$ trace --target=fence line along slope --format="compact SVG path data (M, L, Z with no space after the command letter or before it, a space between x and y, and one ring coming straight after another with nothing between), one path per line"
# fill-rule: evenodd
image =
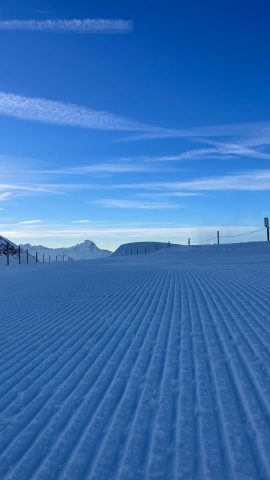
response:
M0 317L1 334L0 369L0 479L36 479L161 479L223 479L252 480L269 478L270 464L270 375L269 371L270 319L270 248L264 244L257 247L228 247L214 253L210 248L165 248L147 255L111 257L92 261L23 266L19 269L3 269L0 273L1 290Z

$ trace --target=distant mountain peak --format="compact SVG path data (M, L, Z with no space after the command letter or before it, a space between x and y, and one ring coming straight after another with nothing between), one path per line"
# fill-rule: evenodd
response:
M111 252L107 250L100 249L93 241L87 239L82 242L69 247L59 247L55 248L47 247L40 245L33 245L29 244L21 245L23 249L28 249L30 254L35 255L35 254L49 256L57 255L69 257L74 260L83 260L99 258L110 256Z

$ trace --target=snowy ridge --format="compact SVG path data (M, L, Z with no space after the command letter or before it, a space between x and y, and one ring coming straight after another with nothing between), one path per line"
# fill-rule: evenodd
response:
M25 250L28 249L31 254L35 256L37 252L39 257L45 257L46 262L50 254L51 258L56 258L56 255L61 258L65 257L67 260L69 256L73 260L86 260L90 259L103 258L108 256L112 253L107 250L103 250L98 248L95 243L89 240L85 240L84 242L70 247L54 248L48 248L40 245L38 246L33 246L29 244L21 245Z
M117 250L112 254L115 256L138 255L145 254L156 252L162 249L174 246L177 246L174 244L169 243L171 242L164 243L166 242L133 242L131 243L123 244L117 248Z
M210 247L196 250L196 260L188 248L165 248L151 255L117 256L91 262L71 262L29 266L2 271L0 314L1 337L0 366L0 478L4 480L17 479L21 480L59 478L81 480L177 479L242 480L268 479L270 468L270 372L270 259L268 246L262 244L242 248L236 246L233 254L225 248L214 254Z
M9 264L12 265L17 265L19 261L19 246L2 236L0 236L0 265L6 265L7 263L7 254L9 254ZM27 256L26 251L22 248L21 247L20 256L20 260L22 264L27 262ZM28 262L31 263L35 261L34 257L30 254L28 257Z
M221 259L223 254L229 256L234 255L244 255L257 253L270 253L270 242L261 242L249 242L220 244L190 245L191 246L169 243L171 242L134 242L120 245L113 255L114 256L126 256L137 255L152 253L160 254L164 255L173 253L168 248L173 248L173 252L189 257L199 257L203 260L208 254L212 257L218 256Z

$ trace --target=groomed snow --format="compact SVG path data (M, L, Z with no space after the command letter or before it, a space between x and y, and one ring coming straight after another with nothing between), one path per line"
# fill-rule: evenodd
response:
M1 299L0 306L0 478L11 480L91 479L100 480L120 479L243 480L270 479L270 250L268 244L248 244L243 246L197 247L170 247L149 254L118 256L98 260L60 263L22 265L17 268L0 268Z

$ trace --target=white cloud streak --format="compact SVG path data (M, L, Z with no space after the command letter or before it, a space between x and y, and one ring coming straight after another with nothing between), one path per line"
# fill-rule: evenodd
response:
M149 132L141 132L135 135L122 138L119 141L142 140L148 139L185 138L194 141L208 144L214 147L206 149L195 149L187 151L175 156L155 158L160 161L169 160L183 160L187 159L224 157L229 158L244 157L270 160L270 153L254 149L254 147L262 147L270 145L270 121L263 122L252 122L215 125L200 127L192 127L188 129L161 129ZM212 140L219 137L219 142Z
M159 209L163 209L180 208L180 205L171 204L167 202L148 203L144 201L131 200L125 199L101 199L90 203L94 203L97 205L107 208L133 209L154 210Z
M258 159L266 160L270 160L270 153L251 148L244 143L243 141L238 143L230 143L232 142L227 143L217 142L209 139L204 141L205 143L210 144L215 146L215 148L209 149L201 149L202 155L205 153L207 159L207 153L208 151L210 156L223 156L229 158L233 158L242 157ZM196 155L196 151L197 151L199 155L200 149L193 151ZM186 153L193 153L191 151ZM260 146L259 144L256 146Z
M12 183L8 184L0 183L0 192L2 191L1 195L3 195L3 198L12 196L13 195L20 195L32 193L40 194L41 193L62 194L64 190L65 190L70 186L63 184L59 185L55 184L48 184L38 183L32 182L34 183ZM11 190L7 192L3 192L6 190ZM69 185L72 186L74 185Z
M228 191L232 190L243 191L253 191L270 190L270 170L256 170L258 171L244 172L237 174L231 174L227 175L196 179L189 181L176 183L177 187L181 189L205 191ZM171 188L170 183L164 184L164 188Z
M130 33L133 29L133 23L131 20L115 19L91 19L75 19L67 20L69 19L37 20L33 19L25 20L12 20L0 21L0 30L14 31L18 30L22 31L49 32L69 32L74 33L97 34L128 33Z
M156 193L150 192L142 192L137 195L139 195L147 198L153 198L172 197L195 197L203 195L203 193L199 192L185 192L175 191L172 191L168 192L160 192Z
M264 122L222 125L184 129L169 129L141 123L126 117L105 111L92 109L87 107L71 103L45 99L37 97L29 97L0 91L0 115L6 116L18 119L57 125L67 126L106 131L127 131L132 132L133 136L121 140L137 140L149 138L187 138L197 142L208 143L212 147L187 150L176 155L166 156L152 156L137 157L145 161L159 161L192 160L208 158L227 158L244 157L270 160L270 153L260 151L253 148L270 144L270 122ZM217 137L233 139L228 142L216 142L210 140ZM237 135L242 138L236 140Z
M72 221L72 223L77 224L86 224L91 223L91 220L86 220L86 219L84 220L78 220Z
M10 196L11 198L12 193L10 192L3 192L1 193L0 194L0 202L2 202L7 201Z
M212 148L205 148L193 149L185 151L177 155L167 156L156 156L142 157L143 160L151 162L168 162L189 160L220 159L233 159L241 157L259 159L266 160L270 160L270 153L266 152L262 152L258 150L249 148L247 146L235 143L228 143L214 142L209 140L205 140L205 143L209 143L216 146Z
M23 120L35 121L44 123L77 127L89 129L119 131L158 131L159 129L154 127L139 123L130 119L104 111L93 110L87 107L74 104L39 98L28 97L2 92L0 92L0 115L11 117Z
M258 138L263 142L267 139L270 143L270 121L263 122L250 122L214 125L199 127L192 127L188 129L163 129L159 131L155 131L148 133L143 133L139 134L134 137L127 137L121 140L136 140L162 138L183 138L202 139L214 137L243 137L250 146L256 146L263 143L257 143Z
M112 186L116 189L124 189L129 190L135 189L158 190L172 190L177 191L178 188L181 191L185 190L190 191L229 191L233 190L238 191L257 191L270 190L270 170L251 170L253 171L240 172L233 174L222 175L220 176L206 177L180 182L157 182L141 183L119 184Z
M36 183L12 184L0 183L0 201L5 201L14 196L42 195L45 194L64 195L72 192L89 191L92 197L93 191L107 191L124 190L128 191L132 190L141 196L152 197L154 201L163 197L161 196L174 197L191 197L200 195L206 192L220 191L265 191L270 190L270 169L266 170L252 170L211 177L202 177L179 182L171 181L166 182L120 183L101 184L97 183ZM105 198L96 201L95 204L108 208L127 208L148 209L171 208L179 208L179 206L165 202L149 202L125 199Z
M21 225L34 225L42 223L42 220L25 220L27 221L22 221L18 223Z
M82 175L98 173L108 173L110 174L140 172L147 172L158 171L158 167L156 165L137 162L138 163L133 162L123 161L117 162L104 162L87 165L76 167L69 167L57 169L52 169L36 171L32 173L38 173L52 175ZM161 169L164 171L164 168Z

